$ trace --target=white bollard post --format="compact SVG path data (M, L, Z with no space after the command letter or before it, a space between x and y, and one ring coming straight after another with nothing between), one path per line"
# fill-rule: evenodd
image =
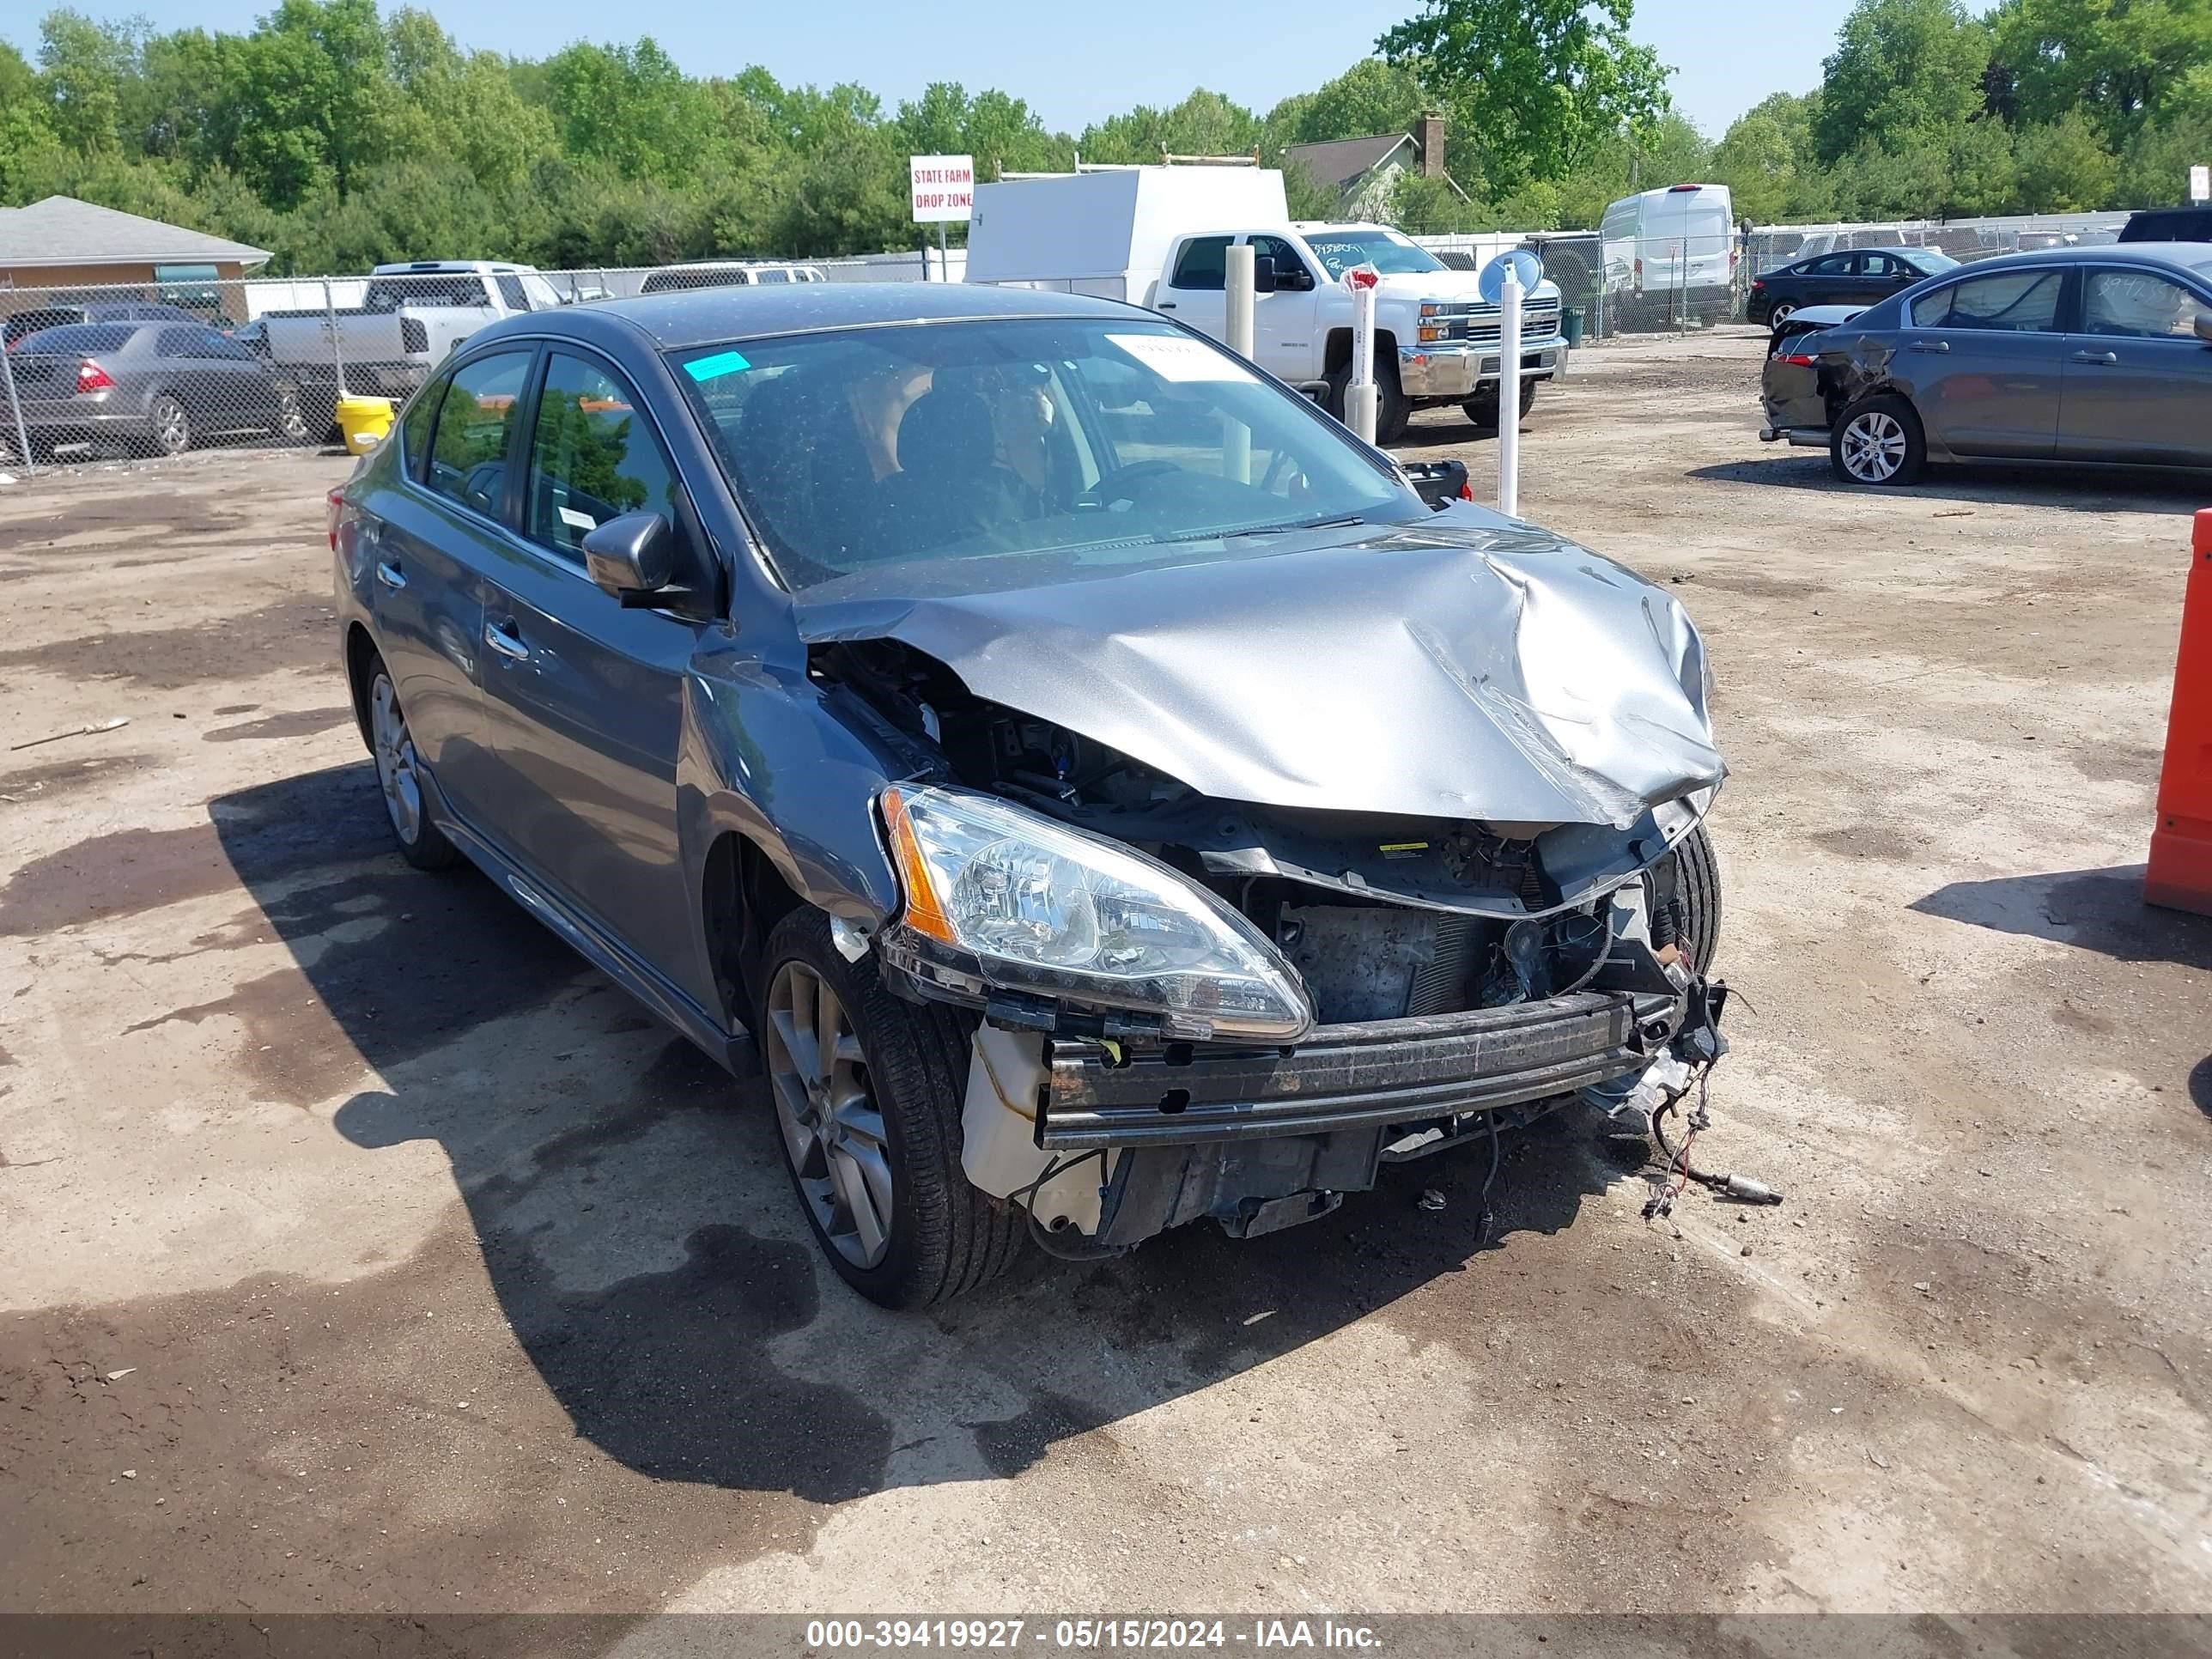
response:
M1249 243L1229 246L1225 251L1226 345L1248 362L1255 356L1255 254ZM1223 416L1223 475L1238 483L1250 483L1251 433L1249 426L1226 412Z
M1522 292L1516 269L1510 262L1504 269L1500 295L1501 323L1498 398L1499 472L1498 510L1507 517L1517 517L1519 456L1519 408L1521 380L1522 301Z
M1372 445L1376 441L1377 406L1373 362L1375 292L1372 283L1356 283L1352 286L1354 326L1351 377L1346 395L1346 422L1357 436Z

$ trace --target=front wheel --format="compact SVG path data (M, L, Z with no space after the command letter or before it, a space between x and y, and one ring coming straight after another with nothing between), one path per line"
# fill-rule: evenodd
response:
M1462 411L1473 424L1482 430L1495 430L1498 426L1499 391L1494 382L1486 392L1463 404ZM1519 383L1518 410L1520 417L1525 419L1531 411L1536 398L1537 381L1525 378Z
M962 1169L962 1116L975 1021L939 1006L903 1003L884 987L870 957L851 963L832 945L827 916L804 906L778 922L768 941L755 1029L793 1183L830 1266L860 1294L888 1308L915 1308L942 1302L987 1283L1010 1266L1020 1246L1024 1212L975 1188Z
M1910 402L1898 395L1884 393L1863 398L1848 406L1836 422L1831 438L1831 465L1837 476L1847 483L1881 486L1911 484L1917 477L1925 462L1925 440L1920 422Z
M1710 975L1717 946L1722 917L1721 881L1717 854L1705 825L1701 823L1677 844L1672 854L1674 895L1681 923L1680 942L1695 973Z
M1403 436L1410 420L1411 406L1401 388L1394 362L1386 362L1378 357L1376 366L1376 441L1378 446L1396 442ZM1329 390L1327 409L1347 428L1350 424L1348 396L1352 368L1347 362L1326 376Z

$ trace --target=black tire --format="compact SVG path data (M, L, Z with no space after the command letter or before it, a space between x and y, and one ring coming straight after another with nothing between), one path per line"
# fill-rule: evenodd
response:
M827 916L804 905L778 922L767 940L753 1025L772 1089L778 1089L769 1006L781 969L793 963L830 988L848 1019L864 1056L867 1085L884 1124L892 1180L893 1216L885 1253L875 1266L857 1266L832 1237L791 1156L785 1164L826 1260L848 1284L870 1300L890 1309L925 1308L966 1293L1000 1276L1017 1258L1024 1242L1025 1215L1018 1206L981 1192L968 1181L962 1165L962 1120L975 1018L941 1006L908 1004L884 988L871 956L849 963L831 943Z
M1494 383L1486 392L1462 404L1462 411L1472 423L1481 430L1495 430L1498 426L1498 390ZM1532 410L1536 397L1537 381L1525 378L1521 381L1519 394L1519 415L1525 419Z
M1913 406L1903 396L1880 392L1857 400L1844 409L1832 429L1830 450L1832 471L1844 483L1872 487L1902 487L1916 483L1924 467L1926 456L1924 433Z
M362 723L375 764L386 821L401 856L416 869L434 872L449 870L460 862L462 855L430 817L419 768L394 683L380 657L371 653L362 676L364 702ZM397 720L396 733L390 728L387 717Z
M172 456L183 453L192 447L193 438L190 414L182 400L170 392L157 393L149 405L147 446L153 454Z
M1719 941L1723 909L1720 873L1716 853L1705 825L1701 823L1680 842L1670 855L1674 866L1675 897L1680 910L1680 945L1688 954L1692 969L1698 974L1710 974Z
M1410 419L1411 405L1401 391L1395 363L1387 363L1378 356L1376 365L1377 380L1376 445L1386 445L1401 440ZM1351 368L1348 362L1327 374L1329 391L1327 409L1341 422L1349 428L1348 401Z
M1413 409L1402 389L1394 353L1391 359L1378 358L1376 368L1377 410L1376 423L1376 441L1379 445L1395 444L1404 438Z

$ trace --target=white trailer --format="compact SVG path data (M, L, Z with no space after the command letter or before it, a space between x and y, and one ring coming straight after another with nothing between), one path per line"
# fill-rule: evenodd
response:
M1288 207L1280 172L1247 167L1147 167L1088 169L1072 174L978 185L975 193L965 278L969 283L1052 289L1149 305L1170 246L1181 234L1197 227L1286 222Z

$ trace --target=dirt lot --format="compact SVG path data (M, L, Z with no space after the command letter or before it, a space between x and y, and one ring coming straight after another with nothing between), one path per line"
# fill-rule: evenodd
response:
M1721 968L1741 992L1703 1153L1787 1189L1780 1210L1730 1209L1692 1191L1672 1225L1644 1223L1636 1153L1566 1114L1509 1152L1496 1244L1474 1249L1480 1158L1428 1166L1312 1226L1243 1245L1194 1229L1106 1267L1028 1268L937 1317L890 1316L851 1297L813 1257L758 1087L731 1085L476 876L422 877L387 853L372 777L333 666L322 499L343 459L261 453L42 478L0 490L0 726L14 741L123 714L126 727L0 757L0 1608L59 1610L1456 1609L2212 1611L2212 926L2138 902L2193 508L2212 486L1976 471L1892 495L1838 489L1823 458L1756 442L1756 338L1741 333L1588 350L1528 423L1523 509L1675 589L1709 633L1733 778L1714 820L1729 881ZM1411 451L1468 456L1486 491L1494 452L1441 415L1417 422Z

